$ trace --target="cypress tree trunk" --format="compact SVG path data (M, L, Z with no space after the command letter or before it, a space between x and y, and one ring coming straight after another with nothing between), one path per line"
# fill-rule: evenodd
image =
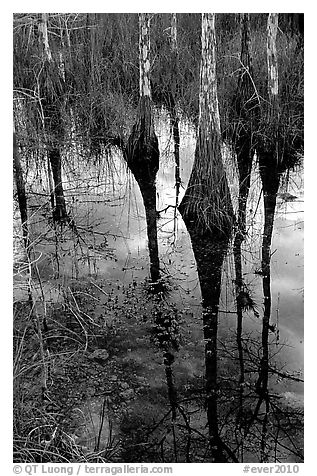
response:
M196 261L202 296L203 314L203 326L205 345L205 378L207 415L212 461L217 462L227 461L224 451L224 446L219 435L218 420L217 346L218 320L218 311L221 286L221 273L223 261L226 253L231 232L233 217L233 212L230 194L222 160L220 122L218 105L216 67L215 14L202 14L202 50L200 74L199 113L199 129L194 164L186 192L179 208L191 238L192 245Z
M217 89L216 66L216 41L214 25L214 14L202 14L202 49L200 73L199 110L198 136L193 167L187 188L179 209L185 222L194 222L199 229L205 232L209 232L224 237L230 235L233 221L233 212L229 188L222 159L220 123Z
M139 56L140 78L140 98L138 116L137 122L134 126L126 147L124 153L125 158L130 169L139 185L143 200L145 209L147 226L148 244L150 259L150 273L152 282L157 282L160 277L158 248L157 229L156 190L155 180L159 167L159 152L158 141L154 129L151 107L150 68L150 14L139 14Z

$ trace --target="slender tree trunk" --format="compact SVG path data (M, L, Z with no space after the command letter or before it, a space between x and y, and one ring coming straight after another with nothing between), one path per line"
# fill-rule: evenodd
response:
M30 243L29 240L28 223L27 202L23 172L18 148L16 138L16 133L14 129L13 136L13 147L14 169L14 175L17 191L19 208L20 212L22 228L22 234L24 243L27 253L29 253L29 247Z
M175 359L175 352L177 352L179 347L177 338L178 332L178 327L176 324L176 309L166 311L162 309L162 295L158 294L156 298L156 305L153 312L154 320L154 324L153 329L156 334L156 341L159 347L163 352L163 360L165 371L167 388L168 392L168 397L170 405L172 418L172 427L175 462L178 462L178 455L176 433L177 430L176 425L177 411L178 407L177 400L177 391L173 371L173 366Z
M237 311L237 343L239 363L240 368L239 383L239 398L238 421L241 420L243 413L243 399L244 393L245 371L244 361L243 342L242 336L243 328L243 306L241 300L239 296L243 288L242 260L241 246L242 242L241 235L240 237L238 233L235 238L234 245L235 278L236 301Z
M147 184L142 181L139 183L144 204L146 214L147 232L148 240L148 244L150 259L150 273L152 281L155 282L160 278L159 263L158 243L157 230L157 222L156 199L156 188L155 184Z
M53 60L50 47L49 45L48 34L48 29L47 25L48 21L48 14L46 13L42 13L41 16L41 21L39 25L39 29L41 32L44 51L44 55L46 59L50 64Z
M53 214L54 213L55 207L55 194L52 176L51 163L49 157L47 157L47 176L49 191L50 197L50 201Z
M49 158L52 172L54 184L55 203L54 216L55 221L62 221L67 218L66 205L62 181L62 169L61 156L59 146L48 151Z
M176 428L177 406L177 392L173 372L173 367L174 357L173 353L169 349L169 351L164 352L164 363L166 379L167 386L168 392L168 396L171 408L172 420L173 445L174 451L175 462L178 462L178 452L177 447Z
M276 113L278 110L278 94L279 88L278 71L277 52L276 45L276 41L278 26L278 14L274 13L270 13L268 17L267 30L267 57L268 79L268 92L269 96L272 106L273 111Z
M178 343L177 339L178 329L175 324L176 314L174 309L173 315L170 308L167 312L162 309L162 295L158 294L155 299L156 305L154 308L153 317L153 330L156 335L156 341L159 347L163 352L163 360L165 371L168 396L171 410L172 420L173 445L174 449L175 463L178 459L176 432L176 422L178 405L177 402L177 389L175 385L175 381L173 371L173 364L175 360L175 354L178 350Z
M150 259L150 273L152 282L157 282L160 277L158 248L157 229L156 190L155 180L159 167L159 152L158 141L154 129L151 107L150 68L150 14L139 14L139 40L140 96L138 120L134 126L126 147L124 153L128 166L133 174L139 185L145 208L148 238L148 244Z

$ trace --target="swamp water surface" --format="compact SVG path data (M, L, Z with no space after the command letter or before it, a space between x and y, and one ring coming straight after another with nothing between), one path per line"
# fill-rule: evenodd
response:
M200 289L195 261L188 233L179 213L174 216L175 192L173 145L167 126L160 122L157 132L160 143L161 161L157 181L157 207L160 212L158 222L160 265L168 289L162 304L155 301L148 288L149 264L144 207L139 189L120 156L114 154L110 168L106 156L97 165L78 165L75 154L64 166L65 197L77 228L77 233L67 228L56 230L46 219L47 202L40 209L35 196L30 220L38 273L32 284L40 315L47 313L49 329L57 323L67 329L52 338L52 349L58 349L58 355L51 364L52 384L58 389L64 408L69 404L69 435L84 453L99 451L120 461L208 461L203 435L207 425L203 397L204 375L204 346ZM273 366L296 377L285 381L277 375L270 376L269 387L278 399L291 408L301 408L303 404L303 387L301 382L303 365L303 188L301 171L294 171L281 185L275 218L271 265L272 314L270 323L276 327L270 334L270 344ZM248 236L242 245L244 279L252 296L256 309L245 309L243 321L243 336L250 341L249 372L255 372L257 367L256 356L260 344L263 309L261 266L261 241L263 225L263 207L260 181L255 164L248 205ZM225 432L231 433L233 411L228 397L232 383L238 378L239 366L235 356L236 326L235 273L231 247L223 267L222 288L219 306L218 359L219 378L226 397L219 404L219 417ZM195 147L194 132L183 124L181 134L181 200L189 178ZM27 297L27 270L22 267L21 249L15 240L15 302ZM30 191L47 192L45 173L33 176L30 171L27 180ZM177 436L171 417L171 400L175 395L184 411L177 416ZM229 162L227 166L232 193L237 195L236 174ZM243 456L244 461L259 461L248 446ZM281 460L294 461L294 455L285 448ZM68 345L77 332L83 334L79 343ZM191 430L190 450L186 449L189 426ZM69 322L63 322L62 316L66 309ZM92 334L89 327L92 322L95 327ZM171 360L166 362L167 349Z

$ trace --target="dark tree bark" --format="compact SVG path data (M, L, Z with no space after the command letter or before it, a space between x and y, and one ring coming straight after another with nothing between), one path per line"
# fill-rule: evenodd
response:
M30 243L29 240L28 223L27 202L25 184L21 162L17 143L16 138L16 133L14 130L13 135L13 147L14 169L14 175L17 191L18 201L22 227L22 234L24 243L27 253L29 253L29 247Z
M62 180L62 164L60 150L59 146L48 150L48 155L50 162L53 178L54 184L55 206L53 213L54 221L61 222L68 219L68 217L66 209L66 205Z
M133 129L124 152L125 158L130 169L139 185L143 200L145 209L147 226L148 244L150 259L150 273L152 282L157 282L160 277L157 231L156 187L155 181L159 166L159 152L158 141L154 129L151 107L150 68L150 14L139 14L139 54L140 76L140 97L138 119Z
M239 381L239 406L237 420L240 421L243 415L243 399L244 393L245 371L244 361L243 342L242 338L243 328L243 306L240 297L243 287L242 260L242 256L241 249L242 239L237 235L234 242L234 251L235 273L236 304L237 308L237 343L239 363L240 370Z
M175 361L175 354L179 349L178 337L179 333L177 319L177 310L169 308L166 312L162 307L163 302L161 293L156 296L156 305L153 313L154 319L153 334L155 335L158 346L163 351L163 360L165 371L169 404L170 402L172 424L173 442L175 462L178 462L178 454L176 432L177 434L176 422L178 405L177 398L177 389L175 382L173 371L173 365Z
M191 238L192 246L196 262L202 297L203 317L203 330L205 345L205 384L207 416L212 457L215 462L226 462L227 459L224 453L221 439L219 434L218 411L218 367L217 350L218 328L218 317L219 301L221 289L221 278L223 262L227 252L228 246L228 241L221 235L213 234L209 232L201 234L194 225L187 222L186 225Z
M275 214L277 192L279 188L279 174L276 168L276 164L272 163L272 156L270 152L265 156L262 151L261 161L266 159L266 165L262 167L260 172L262 180L264 196L264 227L262 243L262 249L261 270L263 282L264 310L262 324L262 349L263 353L261 363L261 369L257 385L257 389L260 394L264 396L267 394L268 378L269 350L269 331L271 327L270 323L271 315L271 275L270 270L271 266L271 247Z

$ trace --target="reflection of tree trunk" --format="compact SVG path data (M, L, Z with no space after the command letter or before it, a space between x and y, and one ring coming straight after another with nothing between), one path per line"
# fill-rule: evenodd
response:
M244 360L243 347L242 335L243 325L243 308L241 300L239 298L239 294L241 291L243 286L242 267L242 262L241 249L242 239L240 234L238 233L235 239L234 244L234 251L235 273L236 295L237 317L237 341L239 364L240 368L239 385L239 399L238 420L242 417L243 409L244 382L245 380Z
M165 352L164 353L164 361L166 378L168 390L168 394L172 412L172 420L176 420L177 400L177 391L175 386L173 372L172 365L174 361L174 355L169 351Z
M144 203L146 215L149 251L150 257L150 272L152 281L155 282L160 278L157 233L156 189L155 181L157 172L159 168L159 152L158 141L154 129L151 107L150 68L150 63L149 59L150 51L150 14L139 14L139 55L140 77L140 93L139 114L138 119L133 129L124 152L125 158L130 169L139 185Z
M181 182L180 171L180 156L179 152L180 148L180 140L179 123L179 119L177 113L175 109L175 103L171 113L171 121L173 133L174 145L175 168L175 181L176 197L175 206L178 207L179 201L179 195Z
M165 371L168 394L168 398L170 405L170 410L172 417L172 425L173 443L175 462L179 461L178 460L177 435L176 421L177 415L177 409L179 408L181 414L184 416L185 422L187 422L186 416L180 407L178 407L177 398L177 392L173 372L173 364L175 360L175 352L177 352L179 348L178 335L177 310L169 308L166 310L162 307L164 305L161 294L158 294L155 301L157 305L153 311L154 320L153 333L155 336L155 340L159 347L163 352L163 360ZM190 435L189 433L187 447L190 447Z
M49 158L47 156L47 173L48 183L50 198L51 206L53 212L55 208L55 198L53 182L52 176L52 172Z
M269 173L269 182L267 175L263 169L262 170L261 175L263 184L264 196L264 229L262 245L262 268L263 284L264 306L264 311L262 325L262 355L259 379L257 384L257 388L260 394L265 395L267 394L268 376L269 352L268 340L271 312L271 279L270 272L271 250L271 246L273 230L274 218L276 203L276 195L278 190L279 182L278 176L274 178Z
M171 408L172 416L172 421L173 441L175 461L176 463L178 460L177 444L175 427L177 412L176 414L177 408L177 392L174 380L172 365L174 361L174 355L168 351L164 353L164 363L168 392L168 396Z
M157 231L156 189L155 180L159 165L159 151L157 138L154 132L151 115L149 98L141 98L140 107L140 121L134 126L125 151L125 156L129 167L139 185L145 208L147 225L148 243L150 259L150 269L151 279L154 283L160 278Z
M50 162L53 178L54 184L55 206L53 214L56 221L62 221L67 218L66 205L62 181L62 175L61 156L59 147L55 147L48 150L48 155Z
M266 399L265 406L265 410L263 418L262 426L261 439L261 452L260 461L261 463L265 463L269 462L269 455L267 450L267 446L268 426L269 405L269 401L270 400Z
M196 261L202 297L203 313L203 327L205 346L205 377L206 397L207 417L212 455L215 462L223 462L227 461L223 451L222 443L219 435L218 414L217 351L218 319L219 297L220 299L222 266L225 257L228 245L228 241L222 235L217 233L207 232L203 235L188 223L185 223L189 232Z
M145 208L147 227L148 244L150 259L150 273L152 281L155 282L160 278L159 263L158 245L157 230L157 221L156 198L156 189L155 184L146 186L148 185L142 182L139 182L141 193L142 195ZM144 184L142 186L140 183Z
M24 245L28 253L29 247L28 220L27 209L27 201L25 188L25 184L23 176L23 172L18 148L16 140L16 134L14 130L13 137L13 146L14 168L14 176L17 189L18 201L22 227L22 234L24 242Z

